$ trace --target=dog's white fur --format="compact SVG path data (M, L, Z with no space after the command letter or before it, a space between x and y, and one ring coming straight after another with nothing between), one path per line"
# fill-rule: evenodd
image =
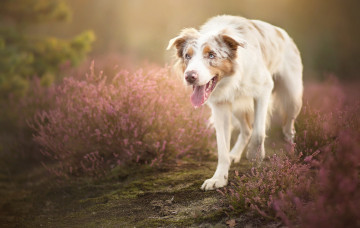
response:
M250 20L240 17L223 15L211 18L199 30L191 29L184 29L182 33L170 41L168 49L175 45L176 40L191 38L196 44L194 48L194 54L183 73L193 69L199 74L198 85L204 85L214 77L209 70L203 59L202 50L203 44L211 40L214 36L225 35L230 37L237 42L236 57L232 62L234 70L232 74L222 78L218 83L208 99L206 103L212 109L212 118L216 132L218 152L218 165L213 177L205 181L200 189L211 190L227 185L228 179L228 172L232 161L238 163L244 150L248 144L247 159L261 161L265 156L264 142L268 115L270 110L275 109L280 111L283 122L282 130L287 141L292 142L295 134L294 122L300 111L302 104L303 85L302 80L302 72L303 68L299 51L293 41L283 29L258 20ZM230 140L232 127L240 128L240 133L234 147L230 150Z

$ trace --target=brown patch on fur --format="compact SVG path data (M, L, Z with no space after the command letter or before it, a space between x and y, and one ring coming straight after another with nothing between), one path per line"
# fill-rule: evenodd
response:
M216 65L214 64L215 65L210 64L209 69L212 75L214 76L218 76L218 81L220 81L224 77L232 75L234 72L233 62L231 60L227 59L219 59Z
M208 58L207 60L209 64L209 69L211 73L211 75L215 76L219 76L218 77L219 82L224 77L232 75L234 72L233 60L236 56L237 47L240 45L239 43L230 37L225 35L219 35L221 36L215 38L216 43L217 42L218 47L225 47L225 44L229 50L228 53L228 57L223 58L223 57L218 58L216 57L213 59ZM204 57L207 58L211 52L213 52L212 48L208 45L205 45L202 52Z
M226 44L227 44L230 49L236 51L238 46L240 45L239 43L232 38L226 35L222 35L222 38L225 43Z
M236 58L237 53L237 49L239 45L240 46L244 47L244 44L241 44L236 41L232 38L226 35L222 35L222 38L224 42L229 48L230 50L229 57L232 59Z
M179 55L180 59L179 57L175 65L174 64L174 68L176 68L176 72L183 74L184 73L189 62L189 60L184 58L183 54L182 52L180 57ZM186 52L189 56L193 56L194 52L193 48L191 47L189 47Z
M253 25L253 26L260 34L264 39L265 37L265 35L261 28L255 23L252 21L249 22Z
M233 73L234 71L233 66L233 62L227 59L223 59L221 62L221 63L218 67L218 69L222 72L223 72L224 75L229 75Z
M193 48L192 47L188 48L188 49L186 53L187 54L191 57L193 56L194 52Z
M187 66L189 62L189 60L185 58L183 57L185 56L181 56L181 60L182 72L185 72ZM191 47L190 47L186 50L186 54L188 54L191 58L194 54L194 49Z
M181 38L177 39L174 43L175 48L176 46L177 52L177 56L180 58L182 58L183 54L184 46L185 48L186 39L184 38Z
M185 58L184 57L182 52L181 55L177 60L174 66L175 69L178 74L183 74L185 71L189 62L189 60ZM194 52L193 48L191 47L190 47L186 50L186 54L190 55L188 56L193 56Z
M206 45L203 50L203 55L206 56L211 52L213 51L211 50L210 46Z
M285 38L282 33L278 28L275 28L276 34L283 40L285 40Z

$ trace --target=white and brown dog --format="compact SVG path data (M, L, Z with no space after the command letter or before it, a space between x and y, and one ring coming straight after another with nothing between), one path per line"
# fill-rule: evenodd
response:
M294 122L300 111L302 104L303 85L302 80L302 73L303 67L299 51L293 41L283 29L258 20L251 20L240 17L223 15L212 18L208 21L198 30L191 28L185 29L176 37L170 40L168 48L176 47L177 61L175 66L182 74L188 85L193 85L193 92L191 96L191 101L194 107L198 107L206 103L212 109L212 118L216 131L218 154L218 164L214 176L203 183L201 190L212 190L226 185L228 181L228 172L232 161L239 162L244 149L248 144L247 159L261 161L265 156L264 141L268 116L273 107L280 111L283 122L282 130L287 141L292 142L295 134ZM230 152L230 143L231 131L234 126L240 128L240 134L234 146Z

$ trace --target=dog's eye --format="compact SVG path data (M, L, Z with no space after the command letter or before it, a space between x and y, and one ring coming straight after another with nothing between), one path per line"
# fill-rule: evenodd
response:
M211 52L209 54L209 58L212 59L216 58L215 57L215 53Z
M189 54L185 54L185 58L189 60L190 58L191 60L191 56Z

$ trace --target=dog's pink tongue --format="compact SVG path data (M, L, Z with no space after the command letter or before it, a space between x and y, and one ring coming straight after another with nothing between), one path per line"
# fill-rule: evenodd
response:
M201 85L203 86L195 86L193 93L191 97L191 101L192 105L196 108L202 105L205 101L205 85Z

